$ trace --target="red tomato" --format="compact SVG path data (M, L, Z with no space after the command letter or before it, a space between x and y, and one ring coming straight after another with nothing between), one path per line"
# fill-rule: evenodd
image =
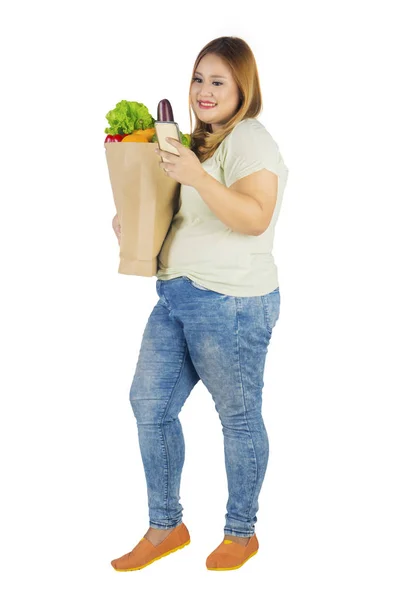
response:
M124 135L117 134L115 135L107 135L106 140L105 138L105 143L114 142L121 142L121 140L126 136Z

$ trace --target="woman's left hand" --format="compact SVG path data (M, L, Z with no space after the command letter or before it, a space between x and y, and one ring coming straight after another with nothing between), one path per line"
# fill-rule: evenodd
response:
M167 159L168 162L160 161L160 167L164 169L166 175L185 185L196 187L206 174L198 158L194 152L176 140L169 138L165 140L177 149L180 156L174 154L166 151L163 151L158 148L154 151L161 157Z

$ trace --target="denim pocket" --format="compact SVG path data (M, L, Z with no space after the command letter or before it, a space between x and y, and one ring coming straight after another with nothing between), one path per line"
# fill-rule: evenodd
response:
M261 297L263 304L267 328L268 328L271 333L279 318L280 312L280 295L279 287L269 293Z

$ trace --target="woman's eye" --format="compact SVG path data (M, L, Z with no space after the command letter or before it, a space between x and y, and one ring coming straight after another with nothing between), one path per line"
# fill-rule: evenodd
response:
M223 85L222 82L218 82L216 81L212 83L216 83L219 85L217 86L222 85ZM193 78L193 81L201 81L200 78Z

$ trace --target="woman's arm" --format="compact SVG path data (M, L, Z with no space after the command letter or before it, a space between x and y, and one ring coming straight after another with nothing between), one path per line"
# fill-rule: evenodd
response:
M226 225L231 229L236 232L254 236L260 236L262 223L265 221L264 212L258 201L253 197L249 195L235 191L227 187L204 170L204 176L200 178L194 187L213 213Z

